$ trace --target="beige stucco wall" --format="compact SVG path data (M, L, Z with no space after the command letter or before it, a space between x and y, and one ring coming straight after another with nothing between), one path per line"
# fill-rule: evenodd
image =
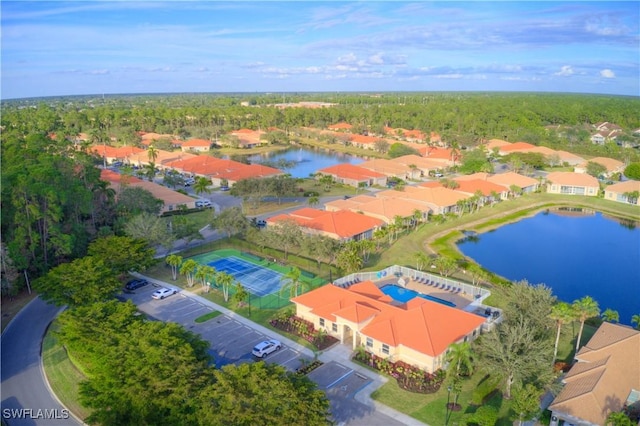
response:
M598 195L599 188L595 187L580 187L569 185L564 185L552 183L547 183L547 192L551 194L577 195L594 196ZM561 192L561 186L566 186L576 188L585 188L585 194L575 194L575 192L568 193L566 192Z

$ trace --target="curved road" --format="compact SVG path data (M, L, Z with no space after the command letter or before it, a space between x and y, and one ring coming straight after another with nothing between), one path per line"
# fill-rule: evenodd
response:
M36 298L18 313L2 334L1 343L1 390L2 396L1 409L2 419L10 426L18 425L23 426L59 426L82 425L60 403L50 391L45 379L43 370L41 366L41 342L48 326L61 309Z

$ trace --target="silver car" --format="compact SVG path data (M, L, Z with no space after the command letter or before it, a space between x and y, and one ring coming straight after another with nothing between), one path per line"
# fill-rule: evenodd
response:
M263 358L269 354L280 349L282 345L280 341L273 339L269 340L266 340L259 343L253 348L252 354L259 358Z
M154 292L151 297L154 299L164 299L164 298L177 293L177 290L168 288L161 287L155 291Z

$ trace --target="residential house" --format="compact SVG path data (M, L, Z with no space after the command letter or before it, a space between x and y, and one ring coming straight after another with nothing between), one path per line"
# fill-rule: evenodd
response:
M335 124L327 126L328 130L340 132L350 132L353 126L350 124L345 122L340 122Z
M110 170L101 170L101 180L108 182L112 188L116 191L116 198L126 186L141 188L149 192L156 198L164 202L160 213L164 213L176 210L181 206L191 209L195 207L196 199L158 184L140 179L136 177L123 175Z
M411 154L395 158L390 161L407 166L411 168L415 168L420 171L420 177L429 176L430 172L434 172L443 169L444 165L442 161L427 158L417 155Z
M241 129L233 132L230 134L238 139L239 144L238 146L242 148L251 148L263 145L268 142L261 137L267 133L259 130Z
M608 122L600 122L595 124L594 123L595 132L590 138L593 143L601 145L609 141L614 141L619 135L623 133L622 128L615 124Z
M183 152L187 152L191 151L196 152L206 152L210 151L211 147L211 141L202 139L192 139L187 141L186 141L181 144L181 149Z
M574 166L582 163L586 160L584 158L572 153L566 151L560 150L556 151L556 152L559 156L561 161L563 164L567 164L571 166Z
M516 142L501 146L498 151L499 155L503 156L518 152L525 152L536 147L537 146L524 142Z
M513 172L509 172L497 174L491 174L483 172L479 172L474 174L456 177L455 180L460 183L464 181L483 180L500 186L506 189L509 192L500 192L502 198L507 199L511 194L513 186L517 187L522 194L535 192L538 188L540 183L536 179Z
M117 161L126 162L129 156L136 154L147 152L140 148L132 146L113 147L106 145L94 145L89 147L89 151L95 154L104 160L107 164L111 164Z
M508 198L509 193L509 189L502 185L491 182L487 180L479 179L473 179L463 180L453 179L458 183L458 187L453 190L472 196L482 193L482 198L483 204L490 203Z
M379 219L388 224L394 223L397 216L401 217L408 223L416 219L416 211L420 213L419 220L426 221L431 210L426 204L408 199L375 197L368 195L359 195L348 199L341 199L325 203L325 209L328 211L348 210L357 213Z
M358 164L358 166L367 169L386 175L388 177L393 177L405 180L421 178L420 177L422 173L417 167L403 164L394 160L384 159L374 159Z
M344 184L356 187L367 187L377 185L382 186L386 186L387 182L387 176L381 173L377 172L355 165L347 163L343 163L318 170L316 174L332 176L334 180L338 183Z
M379 228L385 223L382 220L345 210L333 211L327 211L310 208L303 208L287 214L280 214L267 219L267 226L278 226L281 221L291 220L298 224L305 233L323 235L341 241L356 241L364 239L371 239L374 231Z
M351 135L350 140L351 145L363 149L372 150L376 150L376 143L382 139L378 137L371 136L365 135L353 134L355 135Z
M600 426L605 425L608 415L613 412L620 412L624 408L633 404L638 405L640 400L640 331L618 324L603 322L587 344L579 350L576 356L576 362L563 379L564 387L548 408L552 413L550 426L558 426L563 420L565 425L569 424L579 426Z
M423 203L431 209L434 214L440 214L453 213L458 211L457 201L469 198L469 196L444 187L440 187L430 188L419 185L420 186L406 186L403 191L389 190L382 191L375 193L376 197L396 199L402 199L415 201Z
M547 192L553 194L583 195L590 196L597 196L599 191L599 184L597 179L587 174L571 172L553 172L548 174L546 178L547 182Z
M284 172L278 169L258 164L247 165L242 163L236 163L239 165L234 168L229 168L224 170L220 170L215 173L210 175L213 185L218 186L230 186L241 180L251 178L263 178L284 175Z
M606 186L604 191L605 193L604 198L607 200L637 205L640 205L640 181L630 180L621 182Z
M626 165L622 162L611 158L603 157L596 157L586 161L575 167L574 166L574 171L578 173L587 173L588 162L591 162L599 164L603 166L607 170L603 173L605 177L609 177L616 173L623 173Z
M382 292L373 281L364 281L344 288L329 284L292 299L296 307L296 315L313 323L315 327L339 339L342 344L350 345L353 350L361 346L369 352L393 362L402 361L432 373L445 366L445 356L450 345L460 342L473 340L480 334L485 318L452 307L419 297L414 298L405 304L399 304Z

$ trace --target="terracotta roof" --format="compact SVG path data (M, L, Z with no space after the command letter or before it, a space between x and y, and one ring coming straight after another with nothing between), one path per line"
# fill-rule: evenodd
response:
M389 302L387 297L370 280L345 289L329 284L292 299L294 303L311 308L313 313L323 312L323 317L332 321L343 319L359 323L362 327L360 331L363 335L395 347L404 346L433 357L439 356L451 345L472 332L484 323L484 318L442 304L417 297L406 304L398 306Z
M620 171L624 167L624 163L620 161L611 158L603 157L597 157L587 160L578 167L586 169L589 162L593 162L601 165L605 167L608 172L613 172Z
M443 164L441 160L433 159L411 154L391 159L391 161L408 166L413 165L417 167L422 170L433 170L442 168Z
M509 153L523 151L534 148L536 146L525 142L516 142L511 144L500 147L500 153Z
M362 145L372 145L376 143L381 138L377 137L365 135L355 134L353 135L352 135L350 139L352 143L356 143Z
M385 175L365 168L347 163L343 163L318 170L318 173L332 175L347 179L350 179L358 181L366 181L372 178L385 178Z
M604 189L607 191L613 192L621 194L628 193L626 192L640 191L640 181L632 180L627 180L629 181L619 182L608 186Z
M364 168L378 172L388 176L394 176L410 174L411 172L411 168L401 163L386 159L373 159L359 164L358 166Z
M548 408L552 411L572 416L594 424L604 424L608 413L621 410L632 389L640 390L640 331L621 325L603 322L596 332L586 345L580 349L576 357L579 362L573 366L564 379L565 386Z
M349 239L363 233L377 228L383 225L383 221L381 220L346 210L332 211L326 211L309 208L304 208L292 212L288 214L280 214L267 219L267 223L274 224L287 219L293 220L301 226L310 230L320 232L337 239Z
M333 130L349 130L353 127L351 124L344 122L341 122L331 125L328 126L328 129Z
M579 163L584 161L584 158L581 157L575 154L569 152L567 151L559 150L555 152L560 156L560 157L563 162L566 162L574 164Z
M225 179L231 182L236 182L243 179L273 176L283 174L282 170L258 164L245 165L240 162L241 166L232 170L217 172L214 176L218 178Z
M580 186L589 187L599 187L598 180L594 177L587 174L582 173L568 172L552 172L547 175L546 180L552 183L562 185Z
M90 151L100 156L104 156L110 158L125 159L130 155L145 152L145 150L137 147L131 146L113 147L105 145L94 145L88 148Z
M431 211L429 207L422 203L407 199L396 199L368 196L370 195L361 195L345 200L337 200L325 203L326 210L349 210L353 212L361 212L365 215L381 219L387 223L392 223L396 216L405 217L411 217L416 210L427 213Z
M182 147L210 147L211 145L211 141L202 139L192 139L186 141L182 143Z
M493 175L487 175L487 179L488 181L496 184L505 186L508 190L511 185L515 185L521 188L533 187L534 186L539 185L539 180L529 177L513 172L507 172Z
M488 150L490 151L494 148L501 148L501 147L510 145L510 143L506 141L498 139L491 139L485 144Z
M187 204L196 202L193 198L158 184L140 179L130 176L125 176L109 170L101 170L101 179L112 184L126 183L131 186L139 187L148 191L156 198L162 200L166 206L171 205ZM118 184L117 190L121 190L122 186Z

